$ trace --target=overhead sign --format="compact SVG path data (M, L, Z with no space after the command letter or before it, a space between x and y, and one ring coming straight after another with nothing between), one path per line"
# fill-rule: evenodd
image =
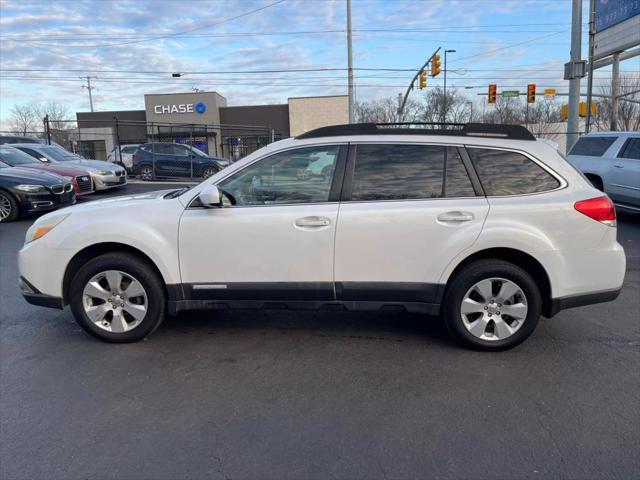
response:
M195 104L191 103L179 104L174 104L154 105L154 113L158 115L169 114L182 114L193 113L195 112L201 114L206 111L206 106L203 102L199 102Z
M621 52L640 45L640 0L596 0L594 6L595 31L594 46L594 60L598 60L615 53Z
M504 97L510 98L511 97L519 97L520 93L518 90L506 90L501 92L501 95Z
M556 93L556 89L554 88L548 88L544 90L544 96L545 100L554 100L555 98Z
M596 0L595 5L595 32L600 32L635 16L640 14L640 1L636 0Z

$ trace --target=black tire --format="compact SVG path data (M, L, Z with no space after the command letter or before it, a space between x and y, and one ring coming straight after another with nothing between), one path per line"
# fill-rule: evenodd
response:
M0 217L0 222L10 222L15 220L18 218L19 212L18 205L13 195L5 190L0 190L0 206L4 203L4 208L8 208L10 213L4 218Z
M151 335L160 325L165 318L166 310L166 299L164 282L153 268L145 261L134 255L121 252L114 252L101 255L93 259L80 268L71 281L68 297L71 309L78 324L88 333L95 337L107 342L118 343L126 343L139 341ZM83 293L85 285L94 276L107 270L118 270L133 276L140 282L146 291L148 304L146 315L140 324L131 330L121 333L115 333L104 330L95 325L85 313L83 303Z
M148 181L152 180L156 177L155 176L153 172L153 167L150 165L144 165L140 167L140 178L144 181Z
M201 177L205 179L210 177L211 176L216 174L219 170L214 167L204 167L201 172Z
M490 351L505 350L516 346L530 336L537 326L542 310L542 299L539 287L531 276L523 269L509 262L497 259L489 259L473 262L465 267L450 280L445 294L443 314L445 322L450 333L467 348ZM466 328L462 319L461 310L462 302L467 292L482 279L501 278L514 282L522 291L526 297L528 310L524 321L519 329L509 337L501 340L486 340L475 336Z

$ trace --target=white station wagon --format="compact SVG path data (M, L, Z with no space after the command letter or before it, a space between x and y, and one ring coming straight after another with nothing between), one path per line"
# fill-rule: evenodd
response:
M616 240L616 217L613 203L561 157L550 144L535 139L524 127L480 124L414 128L396 125L364 124L326 127L268 145L190 189L126 196L77 205L39 218L28 231L19 259L23 296L32 304L62 308L68 304L79 324L92 335L110 342L131 342L149 336L167 315L190 309L265 308L374 310L395 309L442 316L453 336L469 347L489 350L504 349L520 343L533 332L541 315L550 317L566 308L616 299L622 286L625 272L625 254ZM322 159L322 175L299 174Z

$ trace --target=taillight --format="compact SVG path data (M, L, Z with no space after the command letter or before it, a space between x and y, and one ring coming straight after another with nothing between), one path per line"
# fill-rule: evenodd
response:
M606 196L599 197L576 202L574 205L574 209L594 220L601 222L610 226L616 226L616 214L613 202Z

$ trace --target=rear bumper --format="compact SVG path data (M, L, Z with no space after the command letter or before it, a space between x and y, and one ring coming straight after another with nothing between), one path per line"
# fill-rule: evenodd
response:
M571 308L607 302L615 300L619 295L622 288L617 288L615 289L593 292L586 294L576 295L565 297L552 299L549 309L549 311L544 315L550 318L563 310Z
M19 285L23 296L28 303L38 306L60 309L64 309L64 303L62 298L48 295L42 293L23 277L19 277Z

